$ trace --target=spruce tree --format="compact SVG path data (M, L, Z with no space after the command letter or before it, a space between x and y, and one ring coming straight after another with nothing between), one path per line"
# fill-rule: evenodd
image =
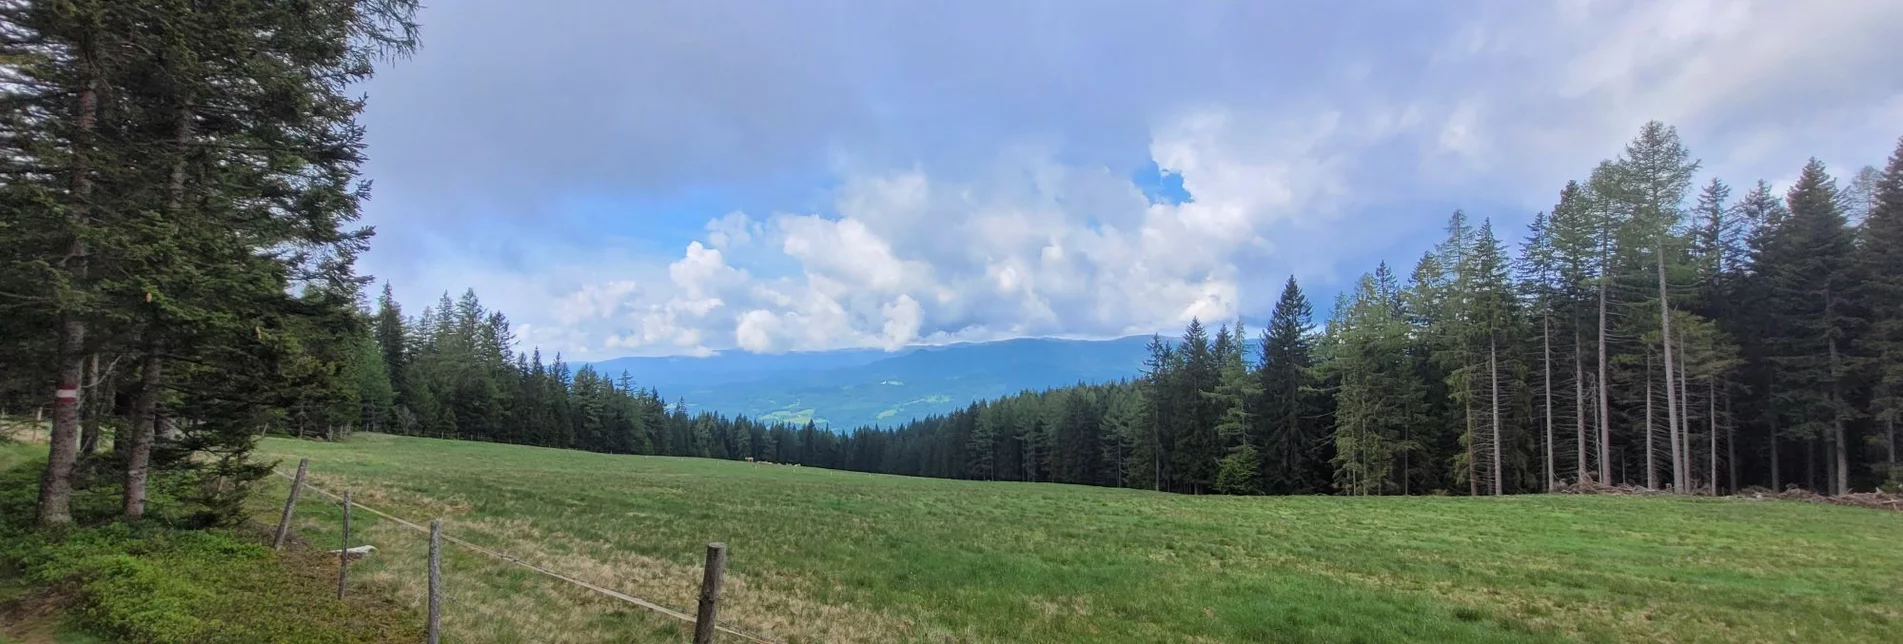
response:
M1221 454L1221 444L1214 428L1219 405L1204 399L1203 392L1214 390L1220 379L1219 359L1206 328L1197 320L1193 319L1186 328L1180 344L1181 375L1174 380L1174 402L1185 413L1176 428L1172 451L1171 481L1178 491L1200 493L1211 488Z
M1768 231L1757 261L1767 292L1764 304L1767 326L1763 340L1773 376L1770 410L1782 432L1824 449L1825 487L1832 494L1848 490L1849 424L1856 415L1845 395L1851 370L1850 357L1845 353L1854 341L1855 320L1848 315L1853 236L1842 211L1835 180L1828 175L1823 164L1815 159L1807 164L1786 197L1789 215ZM1807 459L1807 469L1818 461Z
M1869 406L1870 414L1881 431L1875 438L1882 458L1881 469L1890 485L1903 485L1903 469L1899 469L1897 425L1903 418L1903 139L1899 139L1898 145L1881 174L1872 181L1871 207L1859 227L1856 268L1859 284L1854 294L1859 308L1866 312L1870 324L1860 343L1861 354L1870 357L1872 387Z
M1264 489L1270 493L1287 494L1313 493L1327 486L1326 462L1318 457L1318 449L1324 438L1313 403L1312 309L1294 276L1286 281L1260 343L1261 356L1257 371L1262 402L1256 422L1256 443Z
M1396 488L1393 476L1395 444L1408 420L1403 411L1412 407L1408 398L1414 391L1408 379L1404 352L1410 330L1400 308L1399 286L1384 263L1375 273L1363 276L1351 298L1338 308L1339 321L1329 327L1332 358L1326 365L1339 375L1338 400L1335 418L1336 467L1335 484L1342 492L1352 495L1383 494Z

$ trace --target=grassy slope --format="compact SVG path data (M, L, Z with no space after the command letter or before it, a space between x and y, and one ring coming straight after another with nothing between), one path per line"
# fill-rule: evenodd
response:
M692 606L702 545L714 539L731 543L730 576L722 614L743 627L794 641L1279 641L1489 640L1884 641L1903 629L1903 515L1816 504L1699 499L1532 496L1500 498L1198 498L1075 486L945 481L693 459L613 456L488 444L368 435L343 445L268 439L260 450L269 456L311 456L317 484L353 488L362 502L413 519L444 517L447 531L631 593L680 607ZM677 640L666 622L458 550L448 564L452 602L445 626L465 641ZM362 570L362 579L420 601L423 540L392 524L365 518L359 531L382 550ZM321 544L334 539L335 507L312 503L301 511L303 529Z
M117 489L96 489L76 494L75 511L93 527L78 528L55 540L21 530L20 524L30 519L35 478L44 460L45 445L0 443L0 642L79 644L108 641L181 642L412 642L421 639L421 617L383 597L359 593L343 604L335 599L335 558L299 549L276 554L258 543L261 535L243 530L170 530L153 523L130 527L107 518L119 506ZM161 493L154 502L162 512L169 502Z

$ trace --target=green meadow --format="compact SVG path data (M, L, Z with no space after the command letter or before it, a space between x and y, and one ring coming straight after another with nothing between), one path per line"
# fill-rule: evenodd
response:
M1786 501L1608 496L1521 496L1489 498L1196 497L1066 485L933 480L715 460L611 455L458 441L364 435L342 444L268 439L259 451L289 472L300 455L312 458L312 482L327 490L351 489L361 503L411 520L444 519L446 532L561 572L691 612L706 542L731 544L723 618L736 627L784 641L1773 641L1814 642L1893 641L1903 622L1903 514ZM457 641L681 641L685 625L452 545L445 566L450 597L444 628ZM360 512L353 514L357 535L380 550L355 568L353 585L422 605L426 538L407 528ZM313 493L299 507L298 534L322 547L337 547L337 506ZM257 500L258 517L272 521L287 485L276 478Z

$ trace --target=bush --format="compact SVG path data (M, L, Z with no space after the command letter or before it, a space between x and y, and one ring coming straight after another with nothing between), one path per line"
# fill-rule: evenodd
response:
M1244 444L1234 449L1220 461L1218 474L1214 486L1216 491L1225 494L1237 494L1242 495L1261 494L1260 457L1256 450L1248 444Z

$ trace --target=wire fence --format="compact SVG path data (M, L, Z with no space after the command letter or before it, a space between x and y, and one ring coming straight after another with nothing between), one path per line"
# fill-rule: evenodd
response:
M698 622L695 615L666 605L573 577L498 550L472 543L444 532L440 535L442 540L574 586L690 624ZM763 644L782 644L779 640L740 629L727 620L717 620L715 627L718 632L747 641ZM426 535L430 533L430 526L408 520L363 504L353 498L350 505L353 509L365 511ZM342 503L345 497L305 481L301 487ZM443 598L454 604L483 613L479 607L458 600L444 593ZM274 473L296 484L297 478L280 470L273 469Z

